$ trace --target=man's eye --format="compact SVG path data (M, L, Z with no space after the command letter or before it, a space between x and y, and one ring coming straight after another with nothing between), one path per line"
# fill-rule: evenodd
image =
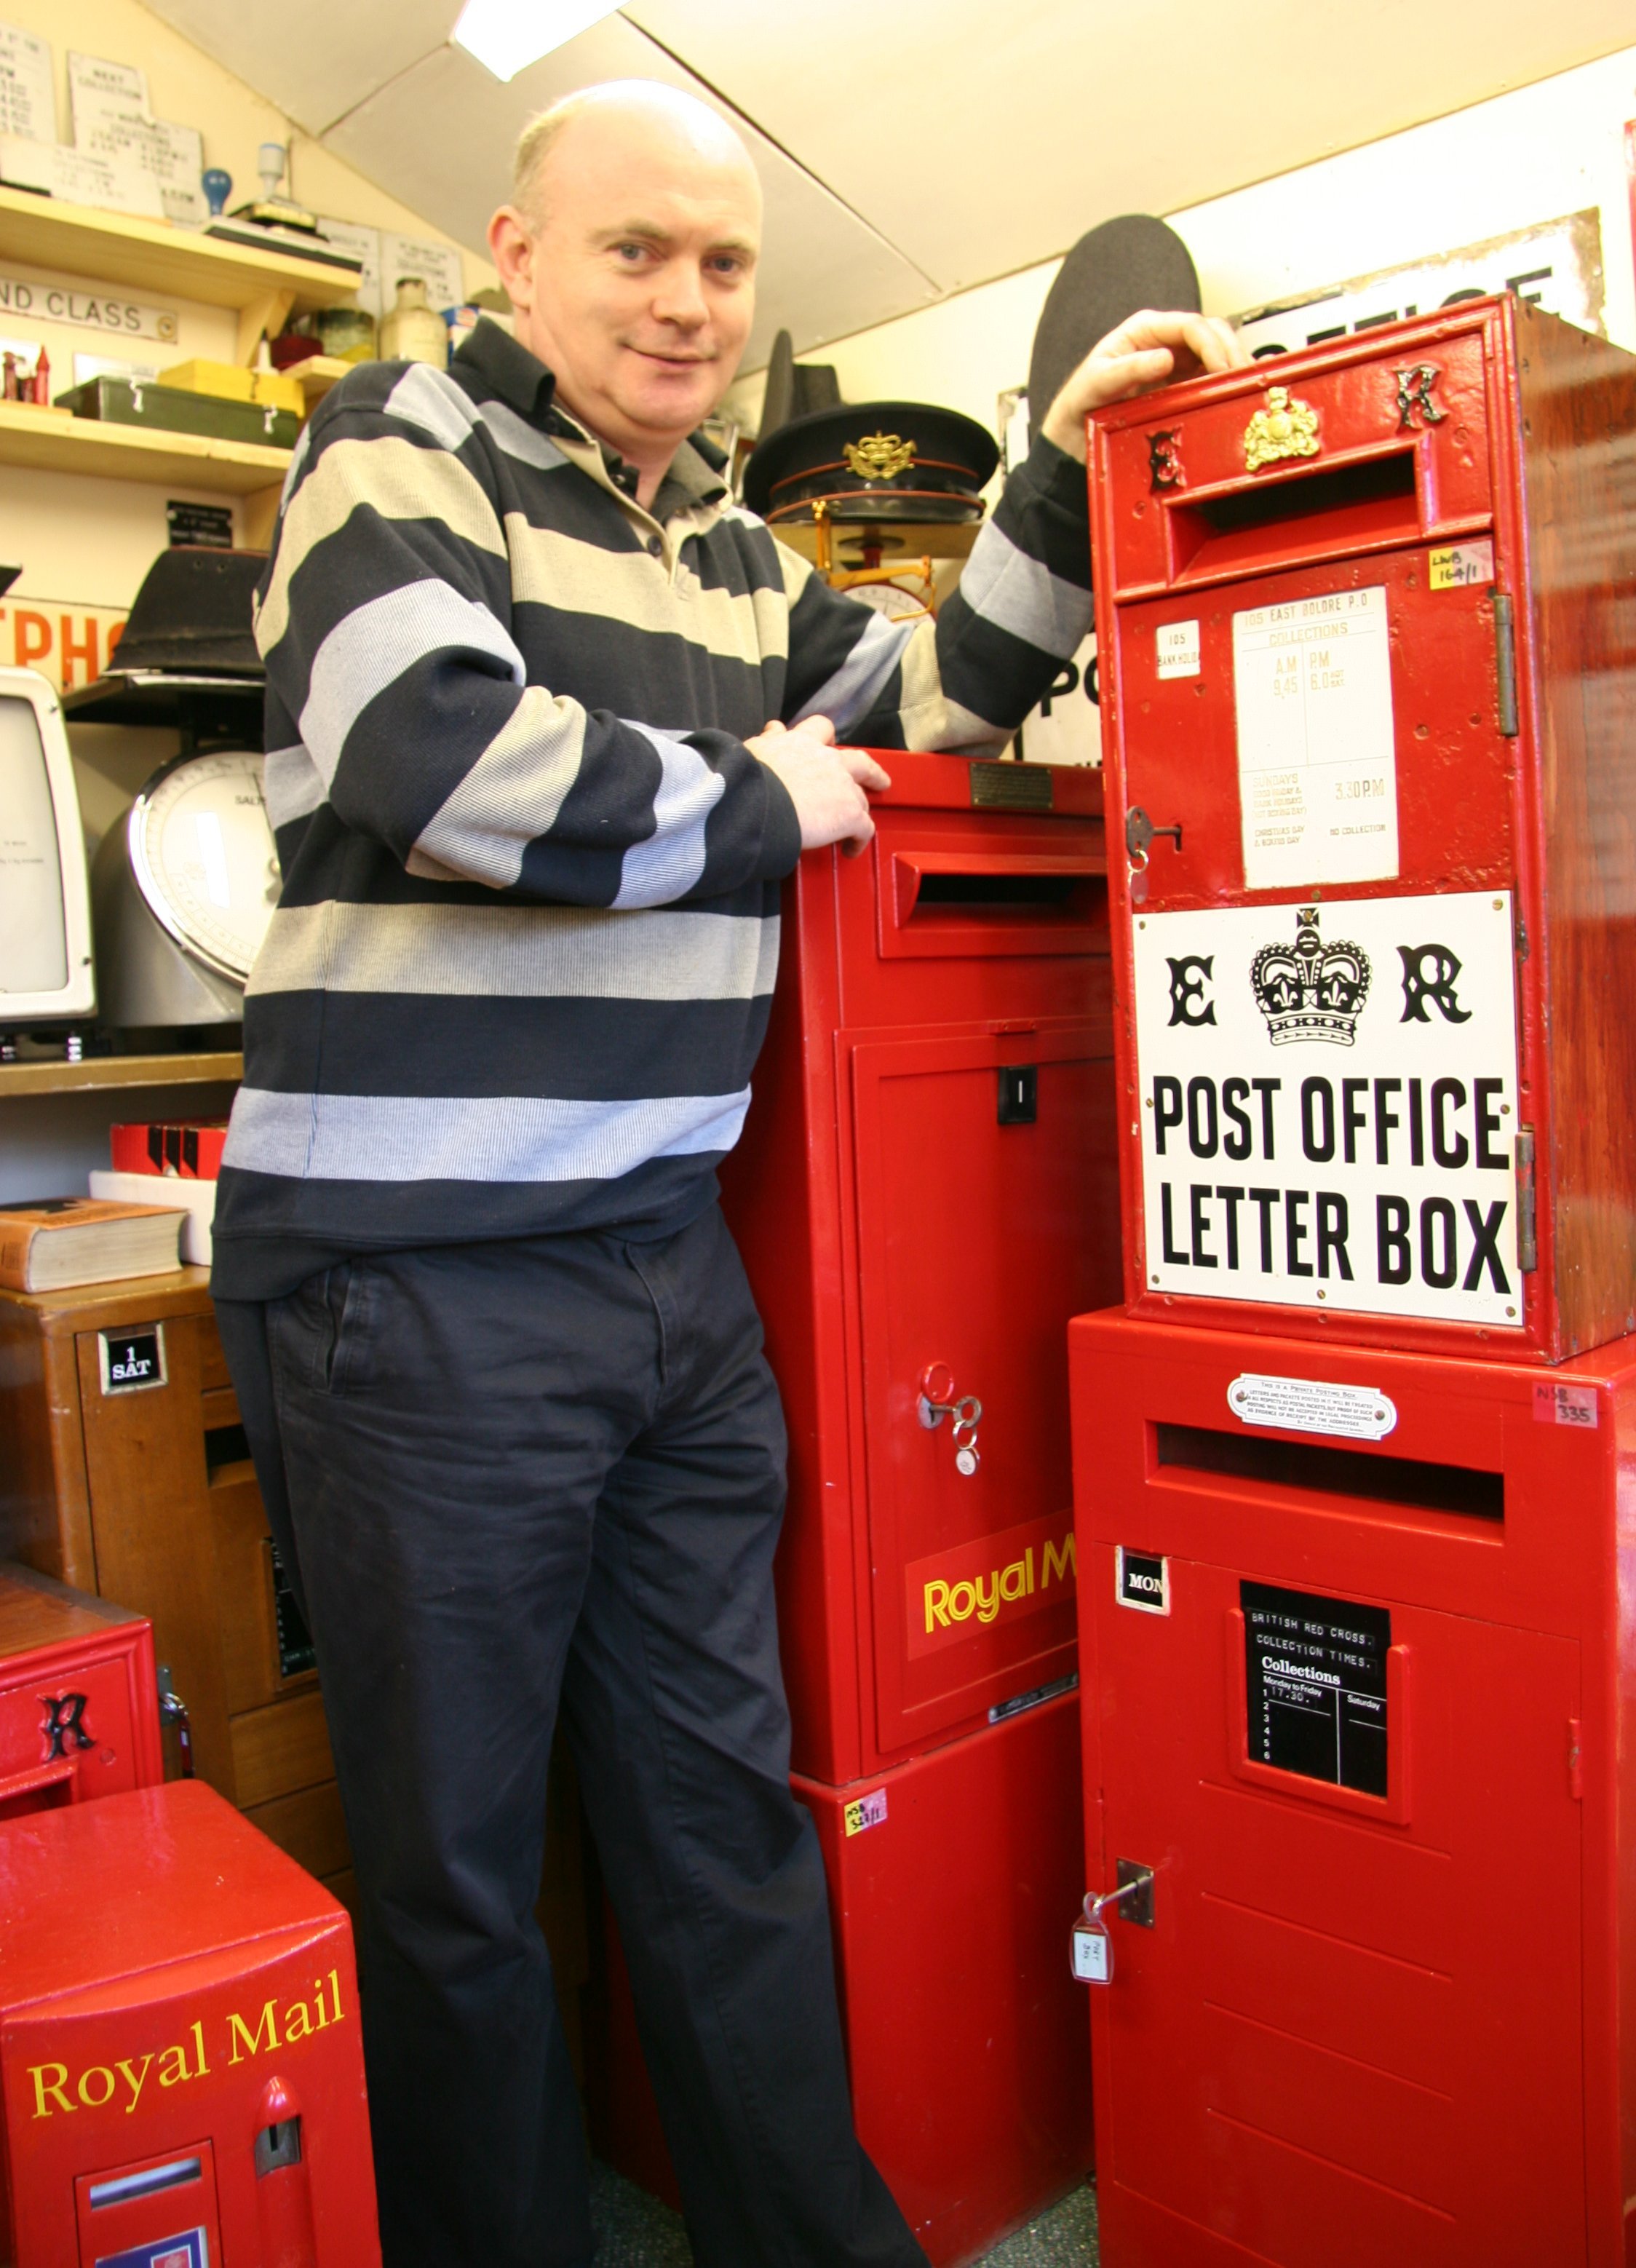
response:
M647 247L638 243L630 242L618 245L615 247L616 257L629 264L635 264L647 256Z

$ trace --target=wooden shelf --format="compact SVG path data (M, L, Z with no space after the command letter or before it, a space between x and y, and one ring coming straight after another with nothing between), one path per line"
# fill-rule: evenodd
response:
M252 361L262 329L275 335L291 312L335 306L357 291L357 277L276 251L242 247L156 222L0 187L0 234L10 259L119 285L132 294L148 291L240 311L239 360Z
M75 1092L235 1083L242 1078L243 1054L225 1051L192 1055L181 1054L92 1057L76 1064L41 1060L0 1064L0 1101L13 1097L63 1094Z
M0 402L0 464L190 488L241 497L279 485L288 468L291 453L284 449L82 418L65 418L17 403Z
M357 365L343 357L315 355L290 366L283 374L295 379L304 389L306 414L310 416L314 408L330 388Z

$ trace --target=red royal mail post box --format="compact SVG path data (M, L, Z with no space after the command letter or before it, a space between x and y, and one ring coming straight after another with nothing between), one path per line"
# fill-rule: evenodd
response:
M1128 1299L1135 1313L1234 1329L1255 1302L1279 1331L1553 1362L1636 1327L1636 872L1629 821L1636 701L1628 612L1636 561L1629 468L1636 442L1636 360L1551 316L1506 298L1485 300L1116 406L1094 420L1093 490L1102 694L1113 867Z
M0 1562L0 1820L157 1784L164 1778L151 1629L144 1618L19 1566Z
M1628 1572L1636 1351L1617 1343L1558 1370L1156 1325L1114 1314L1072 1326L1090 1889L1135 1877L1138 1896L1106 1911L1113 1977L1090 1989L1102 2257L1109 2268L1625 2268L1636 2173L1636 1638Z
M13 2268L380 2268L372 2172L350 1924L330 1896L202 1782L180 1782L0 1823L0 2093Z
M725 1207L754 1286L789 1422L791 1497L778 1560L780 1633L799 1773L838 1786L989 1722L991 1712L1072 1674L1075 1658L1065 1326L1072 1314L1116 1296L1120 1278L1102 782L1091 770L883 753L894 786L873 802L878 834L866 856L804 858L786 892L780 976L744 1138L722 1174Z

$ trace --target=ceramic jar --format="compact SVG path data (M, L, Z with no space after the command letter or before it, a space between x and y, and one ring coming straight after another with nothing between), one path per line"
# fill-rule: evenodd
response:
M397 280L394 306L380 324L380 351L381 359L416 361L446 367L449 334L442 316L429 307L424 282L413 276Z

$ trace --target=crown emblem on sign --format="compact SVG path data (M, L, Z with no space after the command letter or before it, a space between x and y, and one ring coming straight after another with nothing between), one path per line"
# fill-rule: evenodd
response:
M1295 942L1270 944L1256 953L1250 964L1250 983L1273 1045L1310 1041L1351 1046L1369 987L1372 967L1367 955L1357 944L1342 939L1325 943L1318 934L1319 909L1314 906L1299 909Z
M1253 414L1243 437L1246 469L1252 470L1283 459L1310 456L1319 453L1318 413L1311 405L1292 395L1282 387L1269 387L1264 406Z
M877 482L889 482L914 464L917 453L917 443L881 432L863 438L859 442L844 444L844 454L852 472L860 477Z

